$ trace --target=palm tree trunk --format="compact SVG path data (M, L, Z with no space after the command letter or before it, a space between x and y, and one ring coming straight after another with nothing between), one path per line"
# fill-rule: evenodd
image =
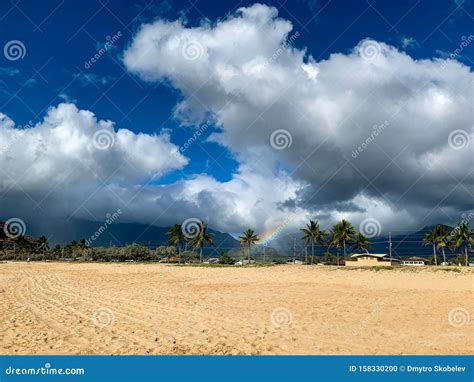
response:
M433 244L433 248L434 258L435 265L437 265L437 257L435 244Z
M312 253L311 260L311 264L314 264L314 242L312 242Z
M201 245L200 250L200 263L202 263L202 249L203 249Z
M248 262L250 265L250 242L248 245Z
M307 248L307 247L306 245L305 248L305 264L308 264Z
M346 257L346 242L347 241L343 240L344 254L344 260Z
M468 266L468 258L467 243L464 247L465 251L465 265Z
M337 264L336 264L338 267L339 263L339 251L337 248Z
M445 251L444 247L442 247L443 260L444 264L446 264L446 260Z

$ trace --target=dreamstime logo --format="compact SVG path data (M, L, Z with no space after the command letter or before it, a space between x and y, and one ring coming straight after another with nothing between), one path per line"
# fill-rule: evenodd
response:
M458 328L463 326L467 324L470 320L470 316L468 311L464 308L461 307L457 307L453 309L448 313L448 320L451 326Z
M12 239L15 239L19 237L24 235L26 232L26 226L23 220L18 218L11 218L5 222L3 229L6 236Z
M469 225L470 221L474 218L474 212L471 212L467 213L462 213L461 216L461 220L460 224L464 224ZM457 235L459 232L459 225L458 225L449 233L447 237L448 241L450 241L454 239Z
M97 50L96 54L87 61L84 64L84 68L87 70L91 68L93 64L94 64L105 54L111 49L115 46L116 43L123 35L121 31L118 31L115 35L106 37L106 43L98 50Z
M467 36L462 36L461 39L462 41L457 48L448 55L448 58L452 60L458 60L462 55L462 54L467 47L474 41L474 35L471 35ZM450 61L448 60L444 60L442 64L443 69L447 67Z
M471 212L467 213L462 213L461 216L461 223L469 225L470 221L474 218L474 212Z
M192 40L185 43L182 48L182 53L183 57L187 60L193 61L198 59L201 58L204 53L204 49L202 45L197 41L196 40Z
M85 373L84 368L65 368L67 369L59 368L53 368L51 364L48 362L42 367L35 368L31 367L14 367L10 366L5 369L5 374L8 375L18 376L19 375L23 376L27 375L31 375L35 376L40 375L50 375L54 376L61 375L84 375Z
M283 222L279 224L276 228L272 230L274 232L271 236L260 242L264 247L268 246L270 242L280 235L281 232L292 222L294 218L290 217L287 217Z
M210 126L210 122L208 121L202 125L194 132L193 136L188 139L183 145L179 147L179 151L175 152L176 157L179 157L180 153L182 154L192 146Z
M270 143L273 148L277 150L282 150L290 147L292 143L292 137L289 131L284 129L278 129L273 132L270 137Z
M458 150L463 149L468 146L470 142L470 138L468 132L464 130L460 129L456 129L449 134L448 139L449 146L453 149Z
M287 309L283 307L278 307L271 312L270 318L272 325L277 328L288 327L291 325L293 320L291 312Z
M272 62L277 60L284 52L288 51L288 48L293 46L294 43L300 35L301 34L297 31L288 38L287 38L282 44L272 55L268 61L271 63Z
M23 137L23 130L29 129L34 127L34 122L30 120L26 125L19 127L21 128L15 129L13 130L9 140L6 141L8 142L0 142L0 153L4 153L8 152L21 137Z
M106 219L103 225L100 226L96 232L87 239L85 243L88 247L92 246L93 242L98 238L106 231L108 227L114 223L120 216L122 213L121 209L117 209L113 214L107 213L106 215Z
M365 40L359 47L359 53L362 58L366 61L374 61L380 56L382 49L379 43L373 40Z
M291 48L293 48L295 41L302 35L297 31L290 36L284 41L281 44L278 49L275 50L272 55L268 58L256 58L251 65L247 66L247 72L253 75L260 72L264 69L268 69L268 66L277 61L283 54L291 52Z
M186 334L186 331L193 329L193 324L195 324L196 319L206 311L207 307L206 302L200 302L194 305L193 310L189 312L185 320L180 320L180 323L178 327L175 332L176 338Z
M9 150L14 144L22 135L21 131L17 129L16 128L13 132L11 137L9 141L7 142L0 143L0 151L1 153L5 153L9 151Z
M358 325L354 328L353 327L352 334L354 336L358 336L360 333L362 331L368 326L370 322L380 311L385 304L386 304L387 300L379 300L374 304L371 312L360 321Z
M367 137L365 141L360 144L356 149L352 151L352 157L355 159L377 138L379 134L380 134L390 125L389 121L385 120L381 125L374 125L372 129L372 133Z
M18 40L10 40L12 41L7 42L4 47L4 55L7 59L11 61L15 61L24 58L26 54L26 48L23 42L22 42Z
M199 235L202 229L202 223L199 219L195 218L189 218L184 221L181 226L181 229L184 236L189 239L193 239Z
M379 221L377 219L373 218L367 218L362 221L359 226L359 231L363 233L366 237L371 238L375 237L380 235L381 231L381 225Z
M113 324L115 320L115 316L111 309L102 307L98 309L97 309L92 316L92 321L94 325L100 328L104 328L105 327Z
M94 147L95 147L100 150L105 150L111 148L114 144L115 140L113 132L110 131L106 129L101 129L94 134L92 139Z

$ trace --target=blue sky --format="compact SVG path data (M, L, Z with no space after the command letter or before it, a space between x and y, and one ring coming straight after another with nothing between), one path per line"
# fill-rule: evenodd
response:
M90 110L100 120L113 120L115 130L127 129L135 133L158 134L164 131L170 134L169 140L178 147L188 141L196 131L182 125L184 121L175 115L175 105L187 98L180 84L188 80L160 72L153 80L147 79L148 68L124 63L124 54L136 40L140 27L160 19L164 22L180 19L183 26L195 32L204 24L213 29L217 22L235 18L239 8L249 7L255 2L245 1L85 1L21 1L5 1L0 4L0 44L2 48L12 41L20 41L25 47L24 56L16 61L0 54L0 112L12 119L17 127L41 123L49 109L63 102L74 104L80 110ZM474 45L468 44L458 52L464 40L472 35L474 4L472 0L351 1L329 0L262 1L278 11L278 17L292 24L291 34L299 33L290 48L305 55L304 62L329 62L332 54L338 53L348 58L364 39L374 40L411 57L413 66L419 60L453 59L471 71L474 60ZM198 175L207 175L220 184L230 181L247 166L245 156L252 156L252 141L236 143L235 137L223 143L205 138L227 129L221 125L207 128L201 138L186 151L187 164L169 169L159 176L145 177L136 182L149 186L172 185L184 179L193 179ZM289 156L272 158L273 173L293 172L293 180L310 184L309 189L294 183L292 196L284 195L275 205L277 209L296 207L306 209L306 217L316 211L314 198L304 198L311 189L319 189L329 181L328 175L317 179L316 184L305 174L297 173L311 161L294 162L304 149ZM357 195L343 195L337 200L328 200L331 189L315 203L326 206L316 212L323 220L332 210L338 214L363 209L355 199ZM367 175L367 182L360 195L368 191L384 198L391 192L383 189L386 181L375 184L376 177L354 163L352 175L362 172ZM449 221L459 220L459 214L467 210L464 192L455 210L438 211L428 218L426 213L420 213L428 220L442 216ZM108 41L113 41L112 46L91 65L86 65ZM385 149L377 154L382 162L388 157L393 165L397 157ZM131 217L127 220L158 224L153 219ZM456 187L468 188L469 182L456 178ZM256 218L250 220L255 224L262 223L270 230L268 220ZM437 210L439 201L434 194L429 208ZM402 203L407 197L404 192L398 191L396 201ZM348 65L344 74L350 77L354 66ZM447 83L446 89L459 88L457 83ZM91 208L89 214L97 218L103 211L95 213ZM216 110L211 107L207 111L211 119ZM446 208L453 208L457 203L450 200ZM404 169L401 163L398 167L402 178ZM266 197L263 193L253 204ZM431 84L440 80L432 76ZM410 184L415 184L416 178L414 174ZM230 100L241 97L235 93ZM207 97L201 92L201 102ZM195 195L196 200L205 196ZM243 146L250 151L244 153Z
M164 84L146 84L128 73L121 61L123 50L130 42L139 24L159 18L174 20L183 16L190 25L197 25L205 18L216 21L236 9L254 3L250 1L101 1L85 1L79 2L67 1L36 1L2 2L0 6L1 23L0 36L2 41L19 40L25 44L26 52L24 59L13 62L1 57L1 65L12 71L1 74L2 85L0 96L1 110L19 124L35 123L42 119L48 107L71 99L81 108L93 111L99 118L113 120L117 127L150 133L165 128L173 129L172 140L177 143L184 142L192 135L173 120L171 112L179 97L178 93ZM460 36L468 36L472 30L472 16L474 12L471 1L336 1L301 1L272 1L264 3L277 7L280 16L291 21L301 36L294 45L306 48L317 60L326 58L333 52L348 52L362 39L369 37L404 49L415 58L441 57L443 53L455 50L461 41ZM194 159L184 171L168 175L160 182L171 182L187 173L206 172L222 180L228 179L237 164L224 149L213 143L202 143L202 147L194 146L187 154ZM108 39L119 33L123 34L112 49L88 70L84 65ZM474 50L471 46L460 59L472 67ZM219 156L219 161L214 163L212 159ZM409 46L403 48L404 41Z

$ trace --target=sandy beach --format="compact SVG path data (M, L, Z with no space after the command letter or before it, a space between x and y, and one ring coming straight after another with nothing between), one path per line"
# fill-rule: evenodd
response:
M474 273L468 268L460 272L426 269L379 270L339 269L331 267L289 265L240 269L233 267L224 268L182 267L157 264L14 263L0 263L0 354L394 354L472 354L474 350L474 325L470 318L474 313L473 285Z

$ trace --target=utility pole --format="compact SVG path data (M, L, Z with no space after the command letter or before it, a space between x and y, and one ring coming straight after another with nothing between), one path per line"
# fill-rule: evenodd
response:
M392 245L391 236L391 232L389 232L389 252L390 262L392 262Z
M294 238L293 253L293 261L295 265L296 262L296 238Z

